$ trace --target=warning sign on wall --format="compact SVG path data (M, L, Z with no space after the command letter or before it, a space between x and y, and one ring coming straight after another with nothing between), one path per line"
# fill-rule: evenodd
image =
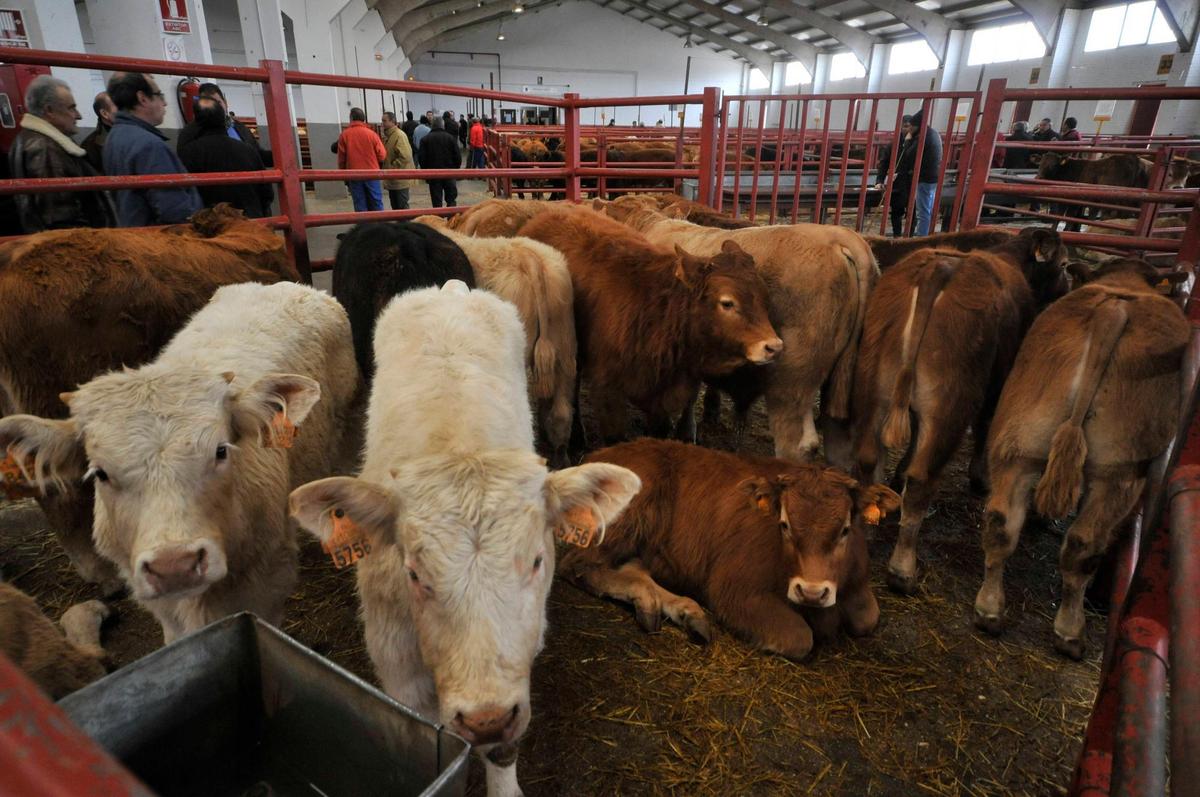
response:
M159 4L163 27L163 31L167 33L184 34L192 33L187 9L186 0L159 0Z
M0 8L0 46L10 47L31 48L24 23L21 10Z
M1156 73L1158 75L1169 75L1172 69L1174 56L1173 54L1165 54L1160 57Z

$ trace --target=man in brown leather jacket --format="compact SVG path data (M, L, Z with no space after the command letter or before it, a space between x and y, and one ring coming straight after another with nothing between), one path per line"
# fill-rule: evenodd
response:
M85 151L69 137L77 132L76 122L81 118L68 83L44 74L30 83L25 96L27 112L20 121L21 130L8 153L12 178L54 178L96 176L97 172L87 160ZM115 212L106 193L101 191L73 191L15 195L22 230L28 233L61 228L115 226Z

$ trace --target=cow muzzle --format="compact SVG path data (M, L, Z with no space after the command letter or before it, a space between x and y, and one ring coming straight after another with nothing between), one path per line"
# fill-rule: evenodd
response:
M788 599L793 603L804 606L824 608L832 607L836 604L837 586L834 582L828 580L813 582L795 576L791 581L789 585Z
M203 539L197 542L180 545L162 546L140 554L137 558L134 577L136 596L143 599L166 597L181 597L200 592L210 584L224 577L226 568L223 552L211 540Z
M746 357L750 363L764 365L773 361L782 350L783 342L778 336L757 341L747 348Z
M493 705L476 708L468 712L458 712L451 723L453 730L473 745L477 746L512 742L517 735L521 725L521 704L514 704L506 708Z

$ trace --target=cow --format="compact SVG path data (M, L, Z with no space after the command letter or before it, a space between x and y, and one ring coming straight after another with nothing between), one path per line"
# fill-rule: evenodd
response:
M443 227L445 223L439 216L423 216L413 220L437 228L466 253L474 272L478 285L513 303L520 313L526 333L525 359L530 371L532 392L536 400L539 424L552 451L552 465L558 468L566 464L572 421L577 352L571 276L563 256L555 249L527 238L481 238L468 236Z
M1146 163L1133 154L1112 155L1094 160L1070 157L1063 153L1047 152L1042 154L1038 167L1038 179L1112 186L1135 187L1147 187L1149 173Z
M645 210L657 210L701 226L725 229L740 229L757 226L752 222L744 219L735 219L719 212L701 203L686 199L676 194L656 193L658 194L626 194L614 200L618 205ZM594 200L593 209L604 212L604 200Z
M986 490L985 445L990 418L1022 337L1037 308L1066 293L1066 251L1056 231L1030 227L1002 245L969 253L937 249L917 252L884 273L868 305L854 386L853 413L855 472L862 479L872 474L880 481L886 457L882 448L904 452L895 476L905 479L899 536L888 566L888 586L909 595L916 591L916 539L943 468L959 447L969 425L975 430L975 449L970 468L972 487L978 491Z
M0 441L38 487L82 479L96 484L93 538L98 552L115 565L136 600L158 619L166 643L236 611L249 610L278 626L297 575L297 544L287 517L287 495L291 487L330 473L339 451L339 433L359 384L346 313L328 294L296 283L270 285L244 284L220 288L151 364L101 375L62 397L71 411L66 421L18 414L0 420ZM291 434L302 423L304 432L293 440Z
M376 317L395 295L414 289L441 285L454 278L474 286L475 278L467 257L455 243L429 226L407 222L374 222L356 225L340 242L337 250L332 281L332 293L345 308L351 323L355 353L360 372L368 380L373 373L372 340Z
M915 252L925 249L951 249L963 252L968 252L978 249L985 249L1008 242L1018 231L1014 228L995 226L984 226L977 229L905 238L892 238L871 235L865 236L881 270L889 268Z
M694 400L701 378L725 375L744 365L763 366L773 361L783 345L767 316L767 286L755 270L753 260L736 244L730 242L700 256L658 246L621 224L583 207L565 207L534 216L521 230L521 234L555 247L565 255L575 289L575 314L579 351L579 372L589 380L590 397L606 441L626 434L626 399L646 413L652 434L664 435Z
M45 232L0 244L0 415L31 414L52 418L65 418L66 409L58 396L110 369L147 363L221 285L245 282L271 283L300 278L285 252L283 238L225 204L194 214L189 223L154 229L75 229ZM53 491L36 496L53 531L81 578L98 586L105 597L120 591L123 583L110 564L97 555L92 544L91 487L84 484L68 492Z
M32 598L11 585L0 581L0 652L18 666L52 699L56 700L106 675L105 653L100 644L100 626L111 611L103 602L92 600L71 606L60 619L61 631L45 616Z
M606 213L643 232L653 244L680 246L696 255L712 255L731 241L753 257L755 266L768 287L769 317L783 341L783 350L771 370L743 369L724 378L707 374L706 417L710 422L719 410L719 391L731 394L742 428L751 404L764 393L777 457L802 461L815 457L820 443L814 417L816 400L825 385L822 416L827 436L841 439L845 433L833 423L848 419L850 394L858 341L867 300L878 273L867 243L852 230L832 225L797 224L729 230L702 227L649 211L629 210L617 202L605 207ZM678 432L689 438L695 436L689 410ZM831 461L849 459L843 450L832 455ZM827 438L827 456L833 446Z
M553 203L536 200L519 200L491 198L479 203L453 218L450 223L450 228L468 235L483 237L514 237L522 226L539 213L556 207Z
M516 744L530 722L529 683L533 659L543 646L547 597L555 567L554 528L566 523L590 529L614 522L641 485L634 473L613 465L591 464L550 472L535 453L524 366L525 334L515 306L485 291L470 291L463 282L451 281L441 287L410 292L394 299L380 316L375 337L377 370L370 397L365 461L360 476L323 479L293 491L289 509L300 525L329 545L358 549L357 583L368 653L386 693L465 737L484 758L489 796L517 795Z
M836 469L758 456L741 456L671 441L643 439L591 453L585 461L611 463L628 468L639 476L643 487L618 522L608 528L602 545L567 550L559 570L575 584L596 595L633 603L639 624L648 631L658 630L663 615L703 642L712 636L702 604L714 613L718 621L757 648L795 659L805 659L813 645L813 629L828 639L843 624L852 635L867 635L875 629L880 612L869 582L867 540L861 521L874 522L899 505L899 496L883 485L862 485Z
M1000 397L988 444L988 460L992 483L982 534L986 573L975 603L975 623L994 634L1002 630L1005 605L1003 581L1005 563L1017 544L1030 501L1042 516L1063 519L1076 512L1059 554L1063 596L1054 621L1055 647L1070 658L1081 659L1084 649L1083 595L1122 521L1134 510L1145 488L1148 463L1164 451L1180 423L1183 356L1191 335L1191 327L1177 305L1154 290L1161 275L1143 261L1126 258L1103 265L1092 281L1059 300L1039 316L1028 333Z

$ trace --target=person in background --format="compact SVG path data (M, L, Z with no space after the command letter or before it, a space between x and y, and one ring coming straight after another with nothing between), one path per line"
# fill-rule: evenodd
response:
M386 154L384 169L416 169L409 140L397 123L394 113L384 112L382 116L382 127L384 131L384 146ZM391 179L384 182L384 188L388 190L390 206L394 210L409 209L410 189L417 181L410 179Z
M93 99L93 110L97 117L97 127L80 143L87 154L88 161L99 174L103 172L102 150L113 122L117 109L106 92L101 92Z
M1073 117L1067 117L1064 121L1062 130L1059 136L1060 140L1067 142L1081 142L1082 138L1080 133L1077 128L1077 120Z
M412 141L413 146L412 150L417 161L419 167L424 168L421 163L420 154L420 145L424 137L430 132L431 128L426 117L422 117L421 121L414 130Z
M458 123L458 137L461 148L465 150L467 145L467 138L469 131L469 125L467 119L460 113Z
M387 155L381 140L374 130L366 124L366 115L362 109L355 107L350 110L350 124L341 134L337 142L338 169L361 170L377 170L386 159ZM348 181L354 208L356 212L383 210L381 181L377 179Z
M476 119L469 132L469 168L485 168L486 163L485 154L485 127L482 119Z
M902 115L900 133L899 152L895 166L895 172L890 186L889 213L893 237L901 237L905 234L903 226L907 210L912 177L912 162L903 158L912 141L912 115ZM882 146L879 151L876 189L882 189L887 181L888 170L891 166L892 147L890 143Z
M614 118L610 119L607 124L608 127L613 127L616 125L615 118L614 116Z
M409 141L410 147L415 150L413 139L414 132L419 123L414 120L414 115L411 110L406 112L406 121L400 126Z
M1042 118L1038 123L1031 135L1033 140L1043 142L1058 140L1059 136L1053 129L1050 118Z
M446 132L442 118L434 118L431 131L422 138L420 149L420 169L460 169L462 160L457 138ZM457 188L455 179L427 179L432 207L443 207L443 199L447 207L455 207L457 200Z
M459 138L459 129L458 124L455 120L451 111L445 111L442 115L445 130L457 139Z
M139 73L115 73L109 80L107 91L118 110L103 150L104 172L110 176L160 174L178 174L186 171L178 156L167 143L167 138L157 128L164 120L167 106L165 97L152 77ZM182 223L203 206L199 194L194 188L158 188L149 189L117 190L115 196L119 226L128 227Z
M1026 169L1031 168L1030 156L1032 151L1028 149L1016 148L1005 148L1002 165L1005 169ZM1013 122L1011 134L1007 137L1007 141L1026 142L1034 140L1027 130L1027 124L1022 121Z
M909 171L915 171L917 150L923 136L924 142L919 169L915 175L917 181L916 204L916 224L914 234L919 237L929 234L932 220L934 198L940 173L942 153L942 142L936 131L923 120L923 108L912 115L912 138L906 152L902 152L901 158L907 158Z
M226 135L234 140L240 141L254 148L265 167L273 167L273 156L270 150L263 150L257 138L244 123L240 122L229 112L228 103L219 86L214 83L204 83L199 86L197 100L204 99L216 100L226 115ZM176 146L177 151L200 135L200 127L194 119L181 130Z
M199 135L178 148L179 156L190 173L261 171L265 168L256 148L227 134L227 115L224 107L215 98L200 98L196 104L195 121L198 125ZM269 216L275 192L269 183L200 187L199 192L205 207L213 207L222 202L226 202L241 210L248 218L264 218Z
M13 178L70 178L99 176L88 160L86 151L69 138L78 132L76 123L81 117L69 86L64 80L41 74L29 84L25 96L26 111L19 124L20 129L8 152L9 169ZM17 213L21 229L28 234L53 229L115 226L115 214L107 195L101 191L14 194Z

